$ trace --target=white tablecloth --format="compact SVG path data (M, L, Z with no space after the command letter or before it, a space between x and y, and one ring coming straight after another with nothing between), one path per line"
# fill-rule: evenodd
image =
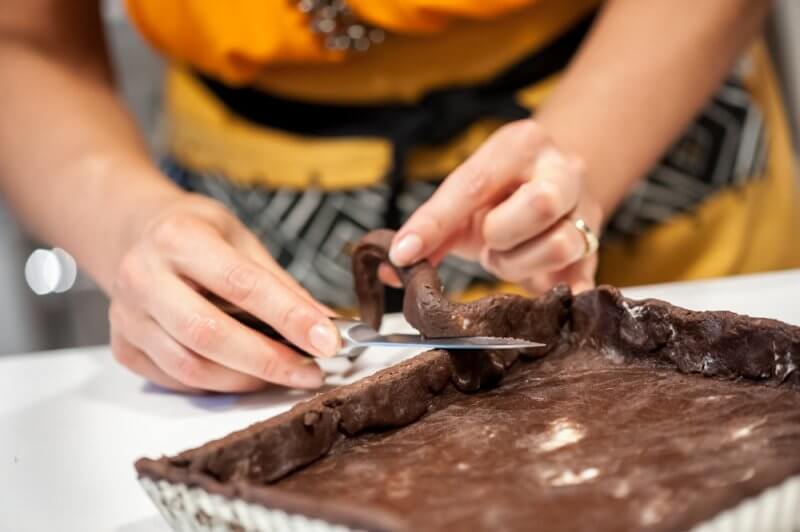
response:
M284 411L309 394L278 389L254 395L193 397L168 393L148 385L113 362L107 347L22 354L0 357L0 531L135 532L168 530L137 483L132 463L139 457L176 453ZM625 290L626 295L637 298L656 297L696 310L726 309L761 317L770 317L800 325L800 270L699 282L648 286ZM375 351L365 354L347 377L332 378L333 384L361 377L414 352ZM399 316L390 316L385 326L395 330L407 327Z

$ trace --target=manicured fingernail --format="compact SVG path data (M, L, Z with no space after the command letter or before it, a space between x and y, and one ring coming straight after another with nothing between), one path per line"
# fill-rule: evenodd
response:
M309 359L303 368L304 369L297 369L290 374L289 379L289 383L291 387L313 389L322 386L324 379L322 373L316 365Z
M323 356L335 356L339 349L339 339L336 331L332 324L328 323L320 323L310 328L308 337L310 344Z
M421 253L423 245L421 238L417 235L412 233L404 236L391 248L389 255L390 260L396 265L401 266L407 265L415 261Z

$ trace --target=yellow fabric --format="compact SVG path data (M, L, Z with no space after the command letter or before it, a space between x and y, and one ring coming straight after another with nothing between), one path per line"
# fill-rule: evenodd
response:
M196 171L219 171L232 181L241 185L301 189L314 185L326 190L340 190L377 185L390 168L392 151L389 142L383 139L350 137L338 138L311 138L253 124L231 112L192 76L179 68L172 68L167 75L165 103L170 153L183 164ZM414 180L428 180L439 179L453 170L495 130L502 124L498 120L486 119L475 123L451 141L441 146L416 148L411 151L406 166L408 178ZM517 98L520 104L532 109L541 103L554 79L520 91Z
M300 12L294 0L125 0L131 18L142 33L154 46L173 59L182 61L231 83L242 84L251 81L266 65L278 63L342 62L348 54L324 50L320 39L310 28L307 16ZM441 31L455 20L493 18L534 3L538 0L352 0L347 3L362 20L400 34L428 33Z
M800 229L800 205L797 182L798 177L787 124L779 93L765 48L762 44L756 46L751 55L750 90L761 108L766 122L769 151L765 175L743 187L720 192L702 204L695 213L676 217L651 229L634 241L605 246L601 251L598 281L620 286L705 278L800 267L800 247L793 242Z
M174 60L188 63L199 69L233 83L244 83L250 80L262 69L264 64L273 61L335 61L343 59L343 54L326 51L319 44L318 38L308 30L307 18L285 0L127 0L127 9L131 19L150 43Z
M601 0L570 0L479 2L488 5L533 4L507 15L481 21L459 20L449 25L447 31L421 36L390 35L385 42L366 53L354 53L347 56L319 51L306 54L304 46L318 42L308 34L305 21L294 8L286 12L279 9L276 15L268 14L285 3L266 0L228 2L179 0L127 0L131 17L146 38L173 61L186 64L233 84L247 83L295 99L330 103L412 101L428 91L447 85L470 84L493 76L502 68L520 59L547 42L599 4ZM263 25L270 19L286 18L280 27L295 36L295 41L280 44L278 35ZM384 10L394 2L366 2ZM502 42L504 46L490 46L495 42ZM246 12L252 3L253 13ZM444 3L457 4L454 0Z
M314 185L326 189L347 189L374 185L385 173L391 160L391 147L387 141L374 138L331 138L315 139L255 125L233 114L193 77L176 68L170 71L167 77L165 102L170 153L183 164L197 171L219 171L232 181L242 185L257 185L272 188L282 187L299 189Z
M599 0L574 0L566 10L562 1L549 0L483 23L464 21L453 24L443 33L424 37L423 45L411 38L391 39L375 49L336 66L314 65L275 67L270 76L259 79L256 83L272 92L299 99L331 102L413 100L421 94L441 86L474 83L492 76L510 64L518 62L586 14L597 4ZM237 184L254 186L304 188L312 184L325 189L344 189L374 185L384 177L391 163L391 147L386 140L374 138L310 138L255 125L231 112L181 66L173 66L168 73L166 85L166 112L170 153L191 169L220 171ZM501 123L483 119L443 146L417 148L408 156L407 171L410 179L438 179L450 172L481 144ZM542 102L555 82L555 77L518 92L517 99L523 105L531 109ZM503 46L484 47L479 55L474 52L479 43L502 42Z
M454 17L463 17L482 19L491 18L533 3L538 0L384 0L380 1L370 0L348 0L348 5L363 19L371 23L399 33L435 32L443 30Z
M445 86L471 85L496 76L502 69L523 59L556 37L595 8L601 0L543 0L507 15L484 21L462 20L452 24L444 32L421 36L392 35L382 44L363 54L352 54L346 61L336 64L290 64L272 65L253 80L253 84L272 93L306 101L336 103L413 102L426 93Z

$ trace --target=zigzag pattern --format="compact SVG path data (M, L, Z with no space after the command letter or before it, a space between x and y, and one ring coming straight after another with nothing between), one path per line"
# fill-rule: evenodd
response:
M604 236L604 240L635 237L654 225L665 221L678 214L690 213L706 199L724 188L737 187L763 175L766 162L767 139L763 116L738 78L732 78L723 85L715 96L649 175L634 189L618 208L608 224Z

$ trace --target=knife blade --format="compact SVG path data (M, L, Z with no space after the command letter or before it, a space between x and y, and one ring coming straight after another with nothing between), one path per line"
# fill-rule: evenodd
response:
M382 335L360 320L341 318L331 318L342 339L342 347L336 356L355 358L368 347L394 347L463 350L488 349L522 349L542 347L546 344L513 338L482 336L474 336L439 338L428 338L418 334L390 334ZM274 340L296 348L274 329L251 314L213 295L208 295L209 299L219 308L241 323L261 333Z
M417 334L381 334L359 320L342 319L338 318L332 320L339 330L342 341L342 348L338 355L348 356L355 350L362 350L367 347L415 347L435 349L437 348L455 350L494 349L525 349L545 346L542 343L513 338L482 336L449 337L441 338L430 338Z

